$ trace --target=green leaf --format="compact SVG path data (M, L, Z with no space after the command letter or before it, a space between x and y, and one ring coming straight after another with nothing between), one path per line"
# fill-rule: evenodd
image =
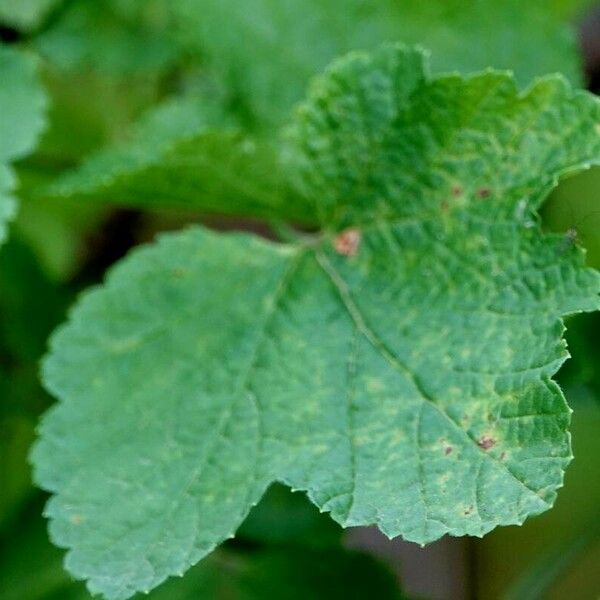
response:
M45 276L27 247L19 243L13 237L0 251L0 432L0 490L0 530L13 517L21 502L32 491L30 470L26 462L29 448L34 439L35 423L39 415L49 405L49 399L40 386L38 375L38 362L45 349L46 339L51 331L63 318L67 300Z
M243 600L263 600L269 598L285 598L291 600L304 600L308 598L327 598L333 600L345 600L349 598L364 598L370 595L382 600L401 600L406 597L400 592L398 583L388 571L372 557L363 554L335 549L320 551L300 549L258 551L249 557L233 551L218 551L213 562L209 559L204 569L200 566L196 573L198 578L218 580L211 593L206 593L201 597L214 598L225 590L231 590L231 596ZM199 598L191 594L178 596L174 594L174 583L165 585L163 594L156 594L157 598L171 599L176 598Z
M544 206L542 215L545 226L553 231L564 232L570 232L586 247L588 264L596 268L600 268L600 207L598 203L598 197L600 193L600 167L595 167L583 173L565 179L557 189L553 192Z
M168 34L163 16L153 9L155 2L138 3L138 10L131 14L123 13L115 9L111 0L95 0L94 2L80 1L71 3L52 27L34 39L34 47L54 66L67 71L92 71L121 77L137 73L147 73L164 69L172 65L178 55L178 47Z
M0 90L0 161L5 162L14 160L25 156L32 151L45 122L46 99L37 78L36 63L33 56L25 52L4 46L0 46L0 76L3 84Z
M326 77L315 80L309 101L299 106L294 124L288 129L300 175L299 185L307 198L312 199L323 225L339 226L436 215L467 209L470 215L485 218L511 219L532 226L533 215L561 177L586 169L600 161L600 101L586 92L573 91L561 76L546 76L520 94L508 73L490 71L463 78L455 74L430 78L421 66L422 56L418 51L399 51L388 45L372 56L358 53L350 60L335 66Z
M337 55L352 50L371 49L385 41L419 43L433 51L434 72L458 71L465 73L489 67L514 70L520 83L528 83L533 77L555 71L562 72L575 84L583 81L576 36L567 24L563 12L546 0L532 0L525 3L519 0L403 0L379 0L368 2L362 0L285 0L275 3L268 0L250 0L242 3L235 0L174 0L170 6L184 42L205 58L229 91L232 99L257 126L280 125L288 116L290 107L302 97L307 81Z
M6 224L12 220L16 213L16 201L12 194L15 184L15 178L13 173L8 166L0 163L0 244L6 239Z
M233 126L228 126L227 121L211 103L198 94L169 100L148 112L127 141L93 154L80 168L61 177L50 189L52 195L145 207L166 206L230 214L264 217L284 214L299 221L311 220L306 204L290 202L290 192L283 177L274 144L249 136Z
M2 84L0 88L0 244L6 236L6 223L13 218L16 210L16 202L13 193L16 184L15 177L9 165L11 161L24 157L32 150L45 123L46 97L37 79L36 64L32 56L23 52L0 45L0 80Z
M273 545L290 545L313 548L329 548L339 545L342 531L327 515L319 513L313 504L307 499L305 494L293 493L287 488L278 484L270 487L257 506L253 508L249 515L237 532L236 536L241 539Z
M37 27L54 7L58 4L58 0L0 0L0 21L7 25L23 30L31 30Z
M597 6L597 0L552 0L548 5L552 12L562 18L579 18L592 8Z
M469 77L428 77L419 52L389 45L372 54L354 54L336 63L315 85L289 130L289 162L323 226L320 233L294 244L276 245L245 235L219 235L196 227L134 252L111 272L105 284L85 295L54 338L43 370L47 388L62 401L45 417L33 456L38 484L55 494L47 506L52 540L68 550L66 568L108 598L125 598L187 569L233 533L273 480L307 492L312 501L344 527L375 524L387 534L426 544L444 535L482 535L499 525L516 524L551 507L571 456L568 432L570 410L552 377L566 357L561 316L600 308L600 274L585 267L583 253L563 236L542 233L533 213L558 176L600 160L600 102L588 93L571 91L561 78L543 79L520 95L510 75L491 71Z
M305 1L287 0L275 9L271 1L251 0L251 9L247 3L214 1L176 0L168 6L182 37L208 67L203 77L209 80L210 102L204 97L175 99L147 113L127 142L106 149L87 158L82 166L59 180L50 192L78 199L145 207L168 206L244 216L286 218L312 225L314 216L286 187L278 159L279 147L273 138L269 143L263 137L272 125L279 126L289 115L291 106L302 97L308 79L341 51L378 45L384 40L406 39L427 43L434 51L436 72L459 68L463 72L491 66L516 69L522 82L547 71L560 70L577 82L580 78L575 45L557 10L533 1L517 8L520 18L516 23L514 1L499 3L480 0L466 4L462 1L409 2L400 7L388 0L381 0L367 7L362 0L349 0L341 12L338 0L320 0L308 9ZM73 27L86 45L90 42L89 25L78 23ZM89 48L92 59L108 54L99 48ZM86 5L78 8L106 13L107 6L92 8ZM75 55L69 43L64 45L67 59ZM134 8L123 2L125 13ZM227 27L223 27L223 15L227 13ZM236 129L232 121L244 125Z

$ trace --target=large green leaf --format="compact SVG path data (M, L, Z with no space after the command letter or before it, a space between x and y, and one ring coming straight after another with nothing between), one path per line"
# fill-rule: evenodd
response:
M539 0L524 2L520 0L407 0L400 2L393 0L283 0L275 3L269 0L201 0L174 0L170 5L183 38L189 46L207 57L217 76L223 79L234 101L258 124L279 124L287 117L291 105L302 97L307 80L338 54L356 49L370 49L385 41L401 41L422 44L433 51L433 66L436 72L455 71L466 73L491 66L515 71L518 82L526 83L536 76L558 71L576 83L581 82L581 68L575 34L569 27L562 6Z
M16 201L13 195L15 184L15 177L9 165L10 161L23 157L32 150L45 122L46 97L37 79L36 66L32 56L20 51L0 45L0 214L0 243L4 240L6 233L6 224L14 215L16 208Z
M388 535L426 543L445 535L482 535L498 525L518 523L551 507L571 456L567 430L570 412L552 376L566 358L561 316L600 308L600 274L585 267L583 254L566 236L543 234L533 213L559 175L600 160L600 102L587 93L573 91L558 77L541 80L521 96L509 74L490 71L466 79L458 76L428 77L419 52L386 46L373 54L355 54L337 63L316 83L289 131L289 164L322 227L320 233L292 244L271 244L247 235L220 235L198 228L161 238L158 243L136 251L111 272L105 284L85 295L55 337L43 370L47 388L62 401L45 417L33 456L38 483L54 494L47 507L52 539L69 550L66 568L108 598L124 598L185 570L233 533L272 480L306 491L313 502L344 526L376 524Z

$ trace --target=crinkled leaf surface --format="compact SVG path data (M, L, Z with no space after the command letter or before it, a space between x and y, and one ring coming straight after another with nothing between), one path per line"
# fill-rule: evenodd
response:
M37 79L36 66L32 56L20 51L0 45L0 243L4 240L6 233L6 224L14 215L16 208L16 201L12 194L16 183L15 177L9 165L10 161L23 157L32 150L45 122L46 97Z
M172 0L170 7L183 38L191 48L200 52L231 92L232 99L260 124L279 124L288 118L290 107L303 96L307 81L337 55L352 50L372 49L384 41L399 41L422 44L433 52L433 66L436 72L455 71L466 73L489 67L514 70L520 83L528 83L533 77L552 72L562 72L574 83L581 82L581 67L575 33L569 26L563 7L544 0L505 0L501 2L494 0L369 0L284 0L275 3L269 0L202 0Z
M571 454L567 430L570 412L552 376L566 357L561 316L599 308L600 275L585 266L582 252L562 236L543 234L532 214L558 175L600 159L600 103L590 94L572 91L560 78L543 79L520 96L510 75L490 71L471 77L428 77L419 52L386 46L371 55L355 54L337 63L316 82L288 132L289 159L322 226L320 234L294 244L272 244L244 234L220 235L198 228L163 237L155 244L135 251L111 272L105 284L85 295L55 337L43 370L46 385L61 401L44 419L33 455L38 483L54 494L47 507L53 541L68 549L67 569L109 598L125 598L184 570L233 533L271 481L278 480L308 493L313 502L344 526L376 524L387 534L427 544L443 535L482 535L498 525L518 523L551 507Z

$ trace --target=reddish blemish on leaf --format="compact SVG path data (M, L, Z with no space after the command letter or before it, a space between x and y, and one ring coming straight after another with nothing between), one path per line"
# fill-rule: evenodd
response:
M453 451L453 447L449 446L446 446L444 449L444 453L446 456L450 455Z
M478 444L478 445L481 449L485 450L488 450L495 446L496 442L497 441L488 436L483 436L479 439Z
M334 247L337 253L343 256L355 256L358 254L362 237L361 232L357 229L352 228L346 230L337 236L334 241Z
M77 525L81 524L82 520L83 520L81 516L77 514L76 514L72 516L71 519L72 524Z
M488 188L480 188L477 192L477 194L478 198L483 199L488 198L491 194L491 190Z

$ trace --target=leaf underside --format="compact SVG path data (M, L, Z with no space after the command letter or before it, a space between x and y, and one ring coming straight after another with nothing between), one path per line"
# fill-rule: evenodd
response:
M231 535L273 480L307 492L313 502L343 526L376 524L384 533L425 544L445 535L483 535L498 525L516 524L551 507L571 456L568 433L570 411L552 376L566 358L562 316L600 308L600 275L585 266L583 251L561 236L542 234L534 213L558 176L600 160L600 104L589 94L573 91L559 78L542 79L520 96L510 75L491 71L471 77L428 77L420 52L388 45L373 54L354 54L334 64L314 85L288 130L287 169L294 173L306 208L322 226L319 234L293 244L272 244L244 234L218 235L198 227L163 237L155 244L137 250L111 271L104 285L86 293L55 337L43 370L46 387L61 400L43 419L33 457L38 484L54 494L46 507L54 542L69 549L66 566L76 577L87 579L90 590L115 599L153 588L170 575L180 574Z

